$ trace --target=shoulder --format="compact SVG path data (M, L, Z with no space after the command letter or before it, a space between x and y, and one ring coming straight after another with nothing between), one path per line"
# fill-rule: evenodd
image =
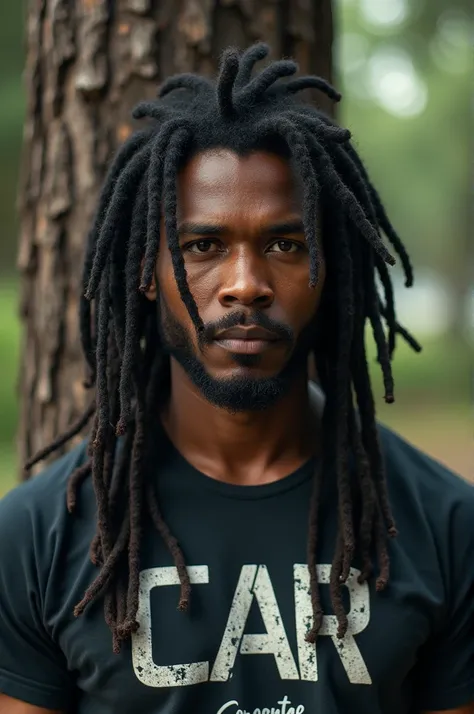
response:
M54 523L60 514L66 513L66 497L68 481L73 472L87 461L87 442L84 441L48 466L36 476L16 487L0 500L0 542L7 535L11 537L16 533L23 532L25 528L31 529L39 521Z
M474 509L474 486L448 468L414 446L390 429L384 426L379 425L379 433L389 481L393 485L401 485L406 482L413 488L422 489L427 493L432 492L438 495L451 495L455 498L467 499L470 506Z
M379 426L379 433L385 461L390 498L404 521L411 517L420 519L442 538L461 540L465 543L471 543L474 550L474 486L458 475L408 442L385 426Z

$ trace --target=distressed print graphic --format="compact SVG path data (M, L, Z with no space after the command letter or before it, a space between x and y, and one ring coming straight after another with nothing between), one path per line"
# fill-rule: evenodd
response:
M144 686L160 688L195 685L206 682L224 683L230 679L238 656L253 655L273 655L276 671L281 680L318 681L318 645L306 642L305 636L311 626L312 614L308 567L304 564L293 565L294 598L297 650L297 662L292 652L274 588L266 565L248 564L242 567L219 648L213 664L208 661L176 664L158 665L153 661L152 650L153 632L150 595L154 587L179 586L179 578L175 566L146 569L140 573L140 583L138 620L141 626L132 639L132 662L136 677ZM368 584L358 582L359 570L352 568L346 585L350 601L348 632L342 640L337 639L337 619L333 614L324 615L320 635L330 637L351 684L371 685L371 678L355 637L368 626L370 619L370 600ZM249 614L254 600L259 608L265 629L265 633L255 634L245 632ZM188 566L191 585L210 584L208 565ZM328 585L331 566L327 564L317 565L319 582Z

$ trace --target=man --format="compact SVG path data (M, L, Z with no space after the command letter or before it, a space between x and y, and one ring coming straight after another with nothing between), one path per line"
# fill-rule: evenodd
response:
M286 79L297 71L292 61L275 62L251 80L253 65L269 51L260 44L243 53L225 52L217 85L195 75L182 75L163 84L158 101L140 104L134 115L153 120L122 147L105 183L86 252L80 332L96 398L80 422L37 457L45 457L78 433L95 414L91 438L5 498L0 506L0 712L27 714L46 712L198 714L375 714L468 713L474 711L474 489L376 423L364 343L364 323L372 323L388 401L394 401L390 361L397 333L418 347L396 320L387 263L394 262L381 237L383 231L401 258L410 284L411 264L350 141L350 135L297 97L298 90L314 87L337 99L337 92L318 78ZM323 393L308 386L307 360L313 353ZM377 292L375 276L379 275L385 298Z

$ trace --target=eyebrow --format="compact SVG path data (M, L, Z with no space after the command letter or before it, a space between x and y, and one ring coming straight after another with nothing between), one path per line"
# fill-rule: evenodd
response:
M215 236L222 235L225 230L224 226L207 224L202 224L191 222L185 222L178 227L178 231L179 235L187 235L210 236Z
M221 225L203 224L192 222L185 222L180 225L178 229L179 235L195 235L205 237L219 236L226 232L226 227ZM305 233L302 220L297 219L292 221L279 222L265 227L262 231L265 235L274 236Z
M263 232L268 235L274 236L275 235L286 235L293 234L304 233L304 228L302 220L297 219L294 220L276 223L269 226L265 228Z

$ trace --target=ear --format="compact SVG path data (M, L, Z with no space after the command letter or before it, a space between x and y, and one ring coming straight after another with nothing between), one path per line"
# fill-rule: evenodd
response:
M144 294L147 299L152 302L155 302L157 298L157 283L155 273L153 275L152 281L148 289ZM142 257L141 266L141 277L143 273L144 259Z

